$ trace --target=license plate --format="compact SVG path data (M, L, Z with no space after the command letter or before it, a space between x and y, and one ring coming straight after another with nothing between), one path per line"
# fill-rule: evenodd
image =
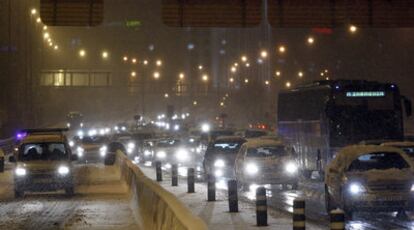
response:
M42 184L46 183L50 183L51 181L52 180L45 178L41 178L43 179L34 179L33 182L36 183Z

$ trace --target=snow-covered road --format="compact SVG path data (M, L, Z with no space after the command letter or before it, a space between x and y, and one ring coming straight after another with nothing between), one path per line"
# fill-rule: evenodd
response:
M139 229L131 211L126 186L119 179L119 171L116 166L106 167L101 164L94 165L76 165L76 171L75 178L77 178L76 195L73 197L66 197L63 192L41 193L27 193L23 199L13 199L13 187L12 176L10 171L0 175L0 229L111 229Z

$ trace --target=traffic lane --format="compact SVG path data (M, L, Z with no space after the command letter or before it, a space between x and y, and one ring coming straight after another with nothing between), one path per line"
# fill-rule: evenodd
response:
M320 182L307 182L299 184L299 190L282 190L282 186L267 186L268 206L277 210L282 210L291 213L293 212L293 201L298 198L303 198L306 202L306 216L308 220L317 221L325 226L329 226L329 217L325 211L324 188L324 184ZM348 221L346 225L347 229L365 229L369 230L374 229L382 229L386 230L393 229L414 229L414 213L410 212L408 213L408 219L400 219L395 217L396 213L376 213L362 212L360 213L355 213L352 221ZM252 187L252 190L241 192L242 199L248 200L251 202L255 201L255 187Z
M62 192L38 193L28 193L21 199L13 199L13 186L10 173L0 176L0 183L8 182L6 190L2 190L0 196L0 229L62 229L60 228L70 229L139 229L129 205L130 202L127 193L127 187L119 179L119 171L115 166L105 167L101 165L86 165L75 167L76 174L75 175L77 185L75 189L76 194L72 197L68 197Z

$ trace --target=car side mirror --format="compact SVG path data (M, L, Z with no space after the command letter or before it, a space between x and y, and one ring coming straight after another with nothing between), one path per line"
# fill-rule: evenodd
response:
M16 160L15 156L10 156L9 159L10 164L11 163L15 163L16 161Z
M77 161L78 159L78 155L74 154L72 154L71 157L71 161Z

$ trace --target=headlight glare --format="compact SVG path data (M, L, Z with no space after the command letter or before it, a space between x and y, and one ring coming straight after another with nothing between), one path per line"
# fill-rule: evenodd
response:
M357 195L364 191L365 190L363 186L359 183L351 183L349 186L349 192L353 195Z
M158 156L156 157L162 159L166 158L166 152L162 151L158 151L160 152L157 152L156 156Z
M25 176L27 174L27 170L24 168L19 167L15 169L15 172L17 176Z
M287 163L285 168L286 172L290 173L288 174L293 174L297 172L298 168L296 164L292 162L288 162L290 163Z
M220 159L216 160L214 163L214 167L221 168L225 167L225 163L224 160Z
M258 173L259 170L256 164L252 163L248 163L245 167L247 173L250 174L254 174Z
M188 151L184 149L179 149L181 150L178 150L176 154L176 158L181 161L187 161L189 157Z
M128 143L127 147L130 149L134 149L135 147L135 143L131 142L129 143Z
M66 166L60 166L58 169L58 173L61 175L65 175L69 173L69 168Z

